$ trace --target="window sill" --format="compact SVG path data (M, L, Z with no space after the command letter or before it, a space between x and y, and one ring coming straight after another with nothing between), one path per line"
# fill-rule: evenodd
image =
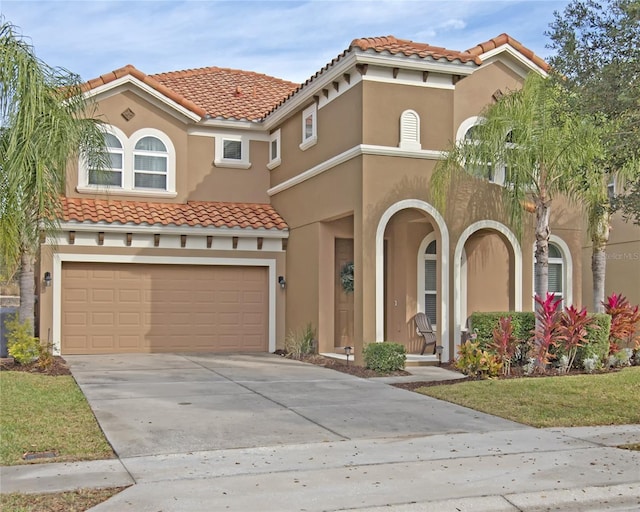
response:
M246 161L234 160L223 159L221 160L214 160L213 165L217 167L235 168L240 169L248 169L251 167L251 163Z
M151 190L153 189L139 190L133 190L116 187L83 186L78 186L75 190L79 193L88 194L86 193L94 194L98 193L113 194L125 196L150 197L174 198L177 196L177 192L173 191Z
M317 136L313 136L308 139L300 144L299 147L302 151L304 151L309 148L313 146L317 143Z
M278 158L271 161L266 165L267 169L271 170L277 167L281 164L281 160L282 159Z

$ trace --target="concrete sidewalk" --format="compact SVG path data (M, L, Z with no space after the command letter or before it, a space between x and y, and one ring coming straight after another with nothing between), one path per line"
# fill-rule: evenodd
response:
M354 440L123 458L119 460L61 464L45 464L2 468L2 492L51 492L86 487L106 487L136 484L91 510L96 512L117 511L163 512L224 510L239 511L275 511L304 510L308 512L345 510L414 512L427 510L440 511L457 511L640 510L640 453L616 448L620 444L635 442L640 438L640 425L559 429L523 429L491 433L438 435L406 439Z

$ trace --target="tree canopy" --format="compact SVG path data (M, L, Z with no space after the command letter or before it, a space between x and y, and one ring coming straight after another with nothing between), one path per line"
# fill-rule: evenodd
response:
M70 160L82 156L97 165L104 161L104 138L98 122L92 117L81 91L81 83L78 76L65 70L51 67L37 58L33 48L17 31L13 25L0 18L0 245L1 266L10 272L19 269L21 294L20 321L33 320L34 285L33 266L38 252L41 232L50 233L56 231L60 205L60 198L64 191L66 168Z

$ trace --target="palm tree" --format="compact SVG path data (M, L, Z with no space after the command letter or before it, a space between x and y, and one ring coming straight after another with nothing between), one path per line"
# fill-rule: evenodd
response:
M33 323L34 303L34 267L38 253L41 233L50 234L56 231L61 195L64 191L66 167L70 160L82 156L94 164L104 162L104 138L97 121L88 116L87 104L81 93L79 77L67 71L50 67L37 58L32 47L18 34L14 26L0 18L0 134L0 241L1 267L20 272L20 297L19 320Z
M535 210L535 294L544 299L548 290L548 262L549 220L553 200L560 195L573 199L584 198L587 191L583 185L594 181L592 174L596 172L594 162L603 156L602 129L588 118L574 115L567 106L566 98L557 84L532 72L525 80L521 89L507 93L482 112L482 122L473 128L473 136L454 145L445 160L439 162L432 179L433 195L437 208L444 208L447 192L455 174L461 172L481 178L499 169L504 173L503 195L505 208L513 228L519 236L523 232L525 204L532 203Z

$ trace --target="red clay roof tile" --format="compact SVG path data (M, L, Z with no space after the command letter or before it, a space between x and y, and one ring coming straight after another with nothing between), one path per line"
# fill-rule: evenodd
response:
M285 230L289 227L271 205L252 203L233 203L194 201L183 203L157 203L79 198L62 198L61 221L87 222L92 223L103 222L107 223L161 226L213 227L267 229Z
M525 47L518 41L507 34L503 33L496 37L485 42L481 43L470 49L466 50L466 53L478 56L491 50L506 44L511 46L525 57L530 60L542 69L547 72L550 70L550 66L544 60L529 49Z
M373 50L378 53L387 52L394 54L402 53L406 56L418 56L422 58L430 57L435 60L445 59L450 62L457 60L463 63L471 61L477 64L482 63L478 57L467 52L462 52L434 46L424 43L419 43L409 40L399 39L391 35L388 36L356 39L352 41L349 49L358 48L363 51L369 50Z
M259 120L274 106L285 97L298 88L298 84L258 73L232 69L213 67L203 68L157 74L151 76L156 80L168 88L190 99L203 108L213 118Z

